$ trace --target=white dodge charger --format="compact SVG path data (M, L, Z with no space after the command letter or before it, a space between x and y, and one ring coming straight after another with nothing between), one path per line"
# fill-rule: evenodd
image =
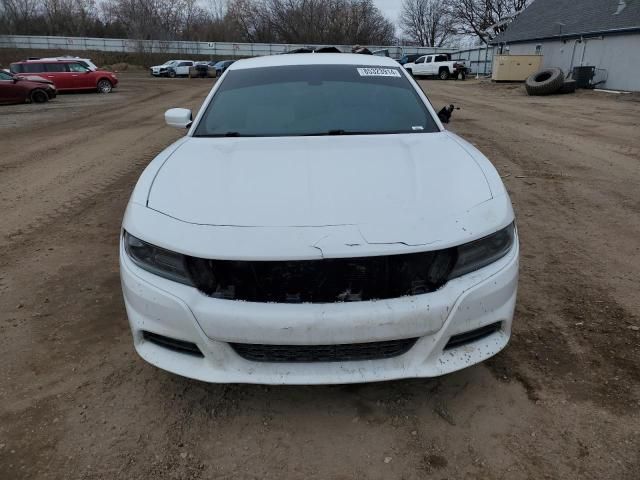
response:
M428 99L398 63L385 57L330 53L278 55L235 62L216 83L194 120L189 109L170 109L165 116L169 125L188 129L188 134L160 153L144 171L133 192L123 220L120 261L124 299L136 350L145 360L165 370L204 381L279 384L321 384L362 382L441 375L484 361L505 347L510 337L518 279L518 243L511 201L495 168L475 147L444 129Z

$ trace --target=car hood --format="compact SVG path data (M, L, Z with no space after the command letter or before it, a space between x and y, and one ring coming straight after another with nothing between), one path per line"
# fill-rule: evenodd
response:
M20 75L17 77L21 80L24 80L32 82L48 84L53 86L54 82L40 76L34 75Z
M271 138L190 138L177 148L158 172L149 191L147 207L184 222L202 225L250 227L310 227L355 225L371 232L387 230L395 225L406 226L436 222L460 213L492 198L492 192L480 166L462 145L445 133L397 135Z

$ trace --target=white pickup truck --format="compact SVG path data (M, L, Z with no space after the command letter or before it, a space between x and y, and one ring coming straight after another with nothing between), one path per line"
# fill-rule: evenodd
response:
M450 60L449 56L445 54L432 54L422 56L418 58L413 62L404 64L404 68L413 76L436 76L443 80L452 78L464 80L466 76L466 67L463 61L457 60Z

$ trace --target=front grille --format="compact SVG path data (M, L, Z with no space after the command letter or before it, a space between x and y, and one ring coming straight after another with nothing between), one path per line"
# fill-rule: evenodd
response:
M477 329L452 336L444 348L444 350L455 348L474 342L487 337L501 329L501 322L497 322Z
M202 357L204 356L195 343L175 339L147 331L143 331L143 338L148 341L164 348L181 353Z
M295 303L321 303L348 302L395 298L432 292L444 285L456 259L456 248L438 251L386 256L294 261L244 261L212 260L190 257L186 259L187 269L195 286L204 293L214 298L260 302Z
M417 338L398 340L352 344L328 345L268 345L231 343L232 348L244 359L256 362L291 363L332 362L362 361L367 360L378 360L396 357L406 353L416 342Z

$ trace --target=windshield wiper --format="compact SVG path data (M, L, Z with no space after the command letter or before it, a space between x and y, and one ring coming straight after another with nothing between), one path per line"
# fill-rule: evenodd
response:
M195 135L198 137L253 137L256 135L250 135L242 134L236 131L231 131L224 133L209 134Z
M385 133L383 132L359 131L346 130L342 129L334 129L325 132L313 133L308 134L304 134L304 136L329 136L350 135L367 135Z
M384 134L405 133L410 133L408 132L384 131L361 131L338 129L335 129L324 132L305 134L302 136L330 136L353 135L380 135Z

